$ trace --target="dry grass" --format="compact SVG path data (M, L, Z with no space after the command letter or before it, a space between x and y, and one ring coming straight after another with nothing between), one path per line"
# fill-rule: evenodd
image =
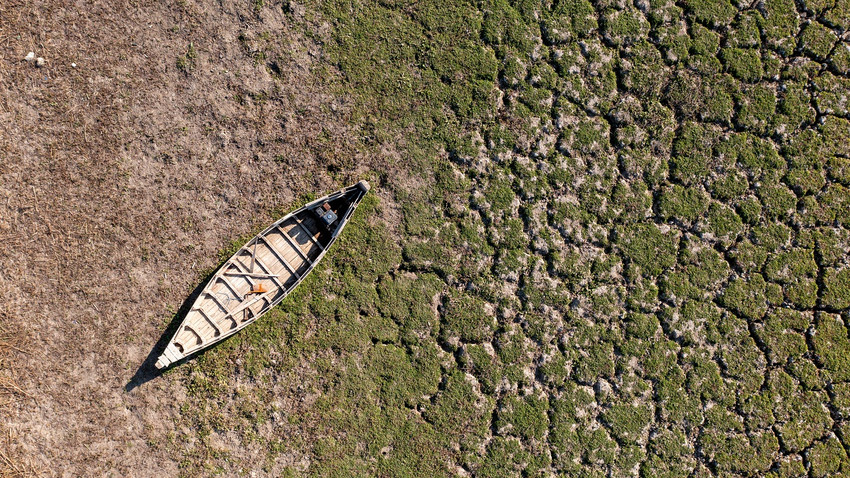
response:
M0 325L0 409L14 402L28 399L35 400L35 397L23 390L17 383L14 376L14 363L10 356L14 353L26 354L23 344L26 341L23 333L11 331L6 327Z
M3 434L2 445L0 448L0 478L24 478L44 476L45 471L29 460L18 458L14 450L17 442L16 436L10 431L7 433Z
M0 415L11 412L13 403L31 401L37 404L37 398L20 387L17 382L15 375L15 365L14 356L18 354L25 354L26 335L19 331L0 325ZM42 476L44 472L32 462L19 456L17 452L18 437L10 428L3 431L0 441L0 478L12 478Z

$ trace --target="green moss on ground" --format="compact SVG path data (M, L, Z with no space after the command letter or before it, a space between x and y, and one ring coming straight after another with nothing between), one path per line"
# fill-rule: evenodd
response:
M622 249L624 258L638 267L646 274L653 276L657 276L666 269L675 265L678 236L670 232L664 233L655 225L638 224L630 227L625 227L617 230L617 243Z
M462 473L479 476L823 476L847 472L850 406L848 349L850 182L848 103L850 51L839 39L850 18L846 0L766 0L753 7L746 2L715 0L629 4L607 1L335 1L286 6L274 17L315 43L309 66L337 103L320 106L344 115L353 149L376 186L321 264L282 305L244 331L171 375L184 385L188 399L180 404L175 450L183 475L238 474L240 457L260 456L265 474L288 476L447 476ZM313 173L340 184L351 178L336 164ZM283 46L265 39L263 55L284 57Z
M492 339L495 323L492 317L485 311L484 302L473 296L466 294L452 294L444 301L441 321L440 338L445 341L456 338L463 342L480 342Z
M824 290L823 301L824 305L833 309L845 309L850 307L850 268L838 269L831 268L826 270L824 277Z
M746 82L755 82L761 79L764 72L761 60L761 50L755 49L728 48L721 51L721 58L727 70L735 77Z
M768 309L767 298L767 285L761 274L754 274L748 279L738 279L731 282L722 296L722 304L749 319L759 319L764 316Z

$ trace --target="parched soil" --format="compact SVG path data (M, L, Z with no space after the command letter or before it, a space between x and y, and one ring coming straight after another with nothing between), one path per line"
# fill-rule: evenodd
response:
M839 476L850 468L850 0L517 1L369 0L210 2L111 6L24 2L0 5L0 422L9 460L0 456L0 474L31 468L46 475L485 476ZM218 347L158 377L147 368L165 331L225 251L306 198L359 180L375 185L326 259L282 305ZM46 60L42 67L24 60L29 51Z
M203 272L217 264L217 250L269 220L303 194L329 191L361 176L369 165L351 151L344 98L335 98L323 89L312 68L321 51L314 42L290 30L281 8L256 10L251 5L209 2L97 2L83 6L69 2L13 2L0 3L0 296L0 318L28 341L11 359L11 372L21 388L33 396L0 409L4 429L17 437L11 453L44 469L49 476L175 476L175 458L149 447L147 441L173 434L175 407L184 391L166 376L127 392L125 388ZM253 38L260 34L286 40L286 58L257 59ZM40 68L23 60L30 50L47 62Z

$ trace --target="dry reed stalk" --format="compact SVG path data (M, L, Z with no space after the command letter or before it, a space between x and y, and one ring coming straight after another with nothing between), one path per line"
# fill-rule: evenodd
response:
M0 443L0 478L32 478L45 476L45 471L31 462L17 459L14 455L15 438L10 429L8 434L3 433L3 439Z
M0 414L11 404L25 400L31 400L38 403L35 397L21 388L16 382L13 376L13 369L10 357L12 352L26 353L24 345L25 339L23 334L14 332L0 326L0 398L4 398L0 403ZM43 476L44 472L29 461L19 459L16 452L16 441L10 429L8 434L4 433L3 438L0 442L0 478L24 478Z

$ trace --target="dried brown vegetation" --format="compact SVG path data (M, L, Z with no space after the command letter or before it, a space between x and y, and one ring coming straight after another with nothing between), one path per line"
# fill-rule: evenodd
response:
M21 368L15 364L26 355L27 340L23 333L9 330L8 320L3 320L9 317L0 311L0 416L4 416L4 412L8 410L13 403L24 401L33 404L37 403L37 398L20 387L16 379L16 371ZM35 465L29 457L17 451L17 442L18 438L10 428L0 428L0 478L25 478L42 475L42 470Z

